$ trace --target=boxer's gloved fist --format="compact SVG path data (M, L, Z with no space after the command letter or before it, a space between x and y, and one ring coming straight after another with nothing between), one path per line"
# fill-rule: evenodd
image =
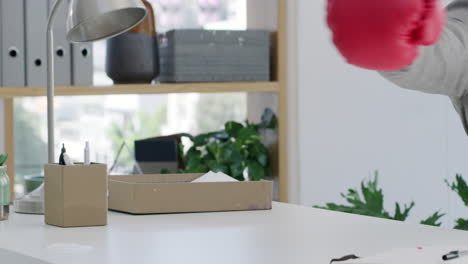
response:
M446 12L440 0L328 0L328 10L327 22L333 34L333 40L337 48L350 64L373 70L388 71L399 70L408 66L416 59L419 53L419 45L431 45L437 42L443 31Z

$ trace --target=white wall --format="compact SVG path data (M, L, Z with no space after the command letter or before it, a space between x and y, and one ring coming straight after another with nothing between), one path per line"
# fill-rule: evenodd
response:
M380 171L380 181L385 193L386 206L393 211L394 201L409 202L413 200L417 203L411 220L415 221L424 218L439 209L451 214L443 220L452 224L452 218L463 215L468 217L466 209L455 195L450 194L443 180L447 178L453 179L456 172L462 172L468 179L468 138L464 133L460 122L448 99L444 97L400 89L382 78L376 73L346 65L331 43L329 32L325 24L325 0L295 0L291 6L295 8L297 15L293 19L297 25L297 39L289 45L297 45L297 60L292 67L297 67L297 96L299 156L300 203L307 205L322 205L327 202L343 202L339 195L350 187L357 187L360 181L377 169Z

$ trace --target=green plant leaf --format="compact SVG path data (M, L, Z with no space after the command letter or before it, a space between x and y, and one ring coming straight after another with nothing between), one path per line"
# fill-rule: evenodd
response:
M243 144L251 144L255 142L260 140L260 137L257 130L255 128L251 127L245 127L247 128L242 128L239 132L237 140Z
M467 207L468 205L468 185L466 181L464 179L462 175L458 174L456 176L456 180L455 182L451 184L447 181L446 182L453 191L457 192L460 197Z
M200 163L198 164L193 164L187 165L187 167L185 171L187 173L205 173L209 172L209 168L205 165Z
M456 222L456 226L454 227L455 229L468 231L468 219L458 219Z
M209 169L206 163L202 162L201 154L202 153L194 148L194 147L189 150L189 153L191 154L187 154L186 159L186 165L185 169L186 173L204 173L209 171Z
M271 109L267 108L264 112L261 119L262 121L260 125L261 128L269 129L273 129L277 128L277 122L278 124L277 118L275 114Z
M206 134L203 134L193 137L193 140L194 146L201 146L207 144L207 140L209 139L210 135Z
M468 185L461 174L457 174L456 177L456 181L451 184L446 180L447 185L460 196L461 200L463 201L466 206L468 206ZM461 219L461 218L456 221L455 229L464 230L468 231L468 219Z
M409 206L405 205L403 211L401 211L401 205L400 207L399 203L396 203L395 209L395 213L393 217L392 218L393 220L404 221L409 217L409 214L413 208L414 208L415 204L413 201Z
M349 189L347 193L340 195L347 201L348 205L340 205L329 203L324 207L317 207L319 208L343 212L356 214L389 219L400 220L400 221L404 220L408 217L410 212L414 208L414 203L411 203L410 206L404 206L404 210L402 210L400 204L396 203L394 216L391 216L384 208L384 198L383 191L378 186L378 174L376 171L373 179L366 181L362 181L361 186L362 198L358 191L354 189Z
M233 163L230 165L230 169L231 175L232 177L239 180L240 179L244 179L243 173L245 168L246 167L243 167L241 163Z
M209 143L210 140L221 139L226 138L227 134L225 132L221 131L215 131L217 132L213 132L201 134L193 137L191 139L195 147L202 146Z
M255 161L249 161L248 164L248 174L251 181L259 181L263 179L264 179L265 176L263 167L258 163Z
M268 151L266 147L259 141L254 142L254 143L247 145L248 155L250 159L256 159L262 166L267 167L268 167Z
M185 159L186 163L190 163L191 160L196 159L199 163L201 160L201 151L197 150L196 147L191 147L188 151L185 156Z
M232 122L227 122L225 125L225 130L227 134L231 137L235 138L238 137L239 133L239 131L243 128L244 128L242 124L236 122L230 121Z
M374 212L382 212L383 210L383 204L384 198L382 190L377 188L378 184L378 174L376 173L374 180L370 180L366 183L368 184L362 183L361 185L361 189L364 199L364 201L369 209L370 210Z
M261 141L258 129L261 125L250 124L247 120L245 125L232 121L225 124L224 130L193 136L189 134L181 134L182 136L187 137L192 140L193 145L187 152L184 157L186 167L184 171L189 173L204 172L208 170L221 171L239 180L244 180L244 172L247 171L251 180L259 180L264 178L270 171L268 151ZM262 121L265 125L272 126L276 121L276 117L272 111L267 109L264 114Z
M8 154L0 154L0 166L3 166L6 162L8 158Z
M441 218L445 216L445 214L439 212L439 211L437 212L436 212L432 215L426 219L421 221L420 223L424 225L426 225L439 227L443 224L440 221Z
M217 143L215 142L207 145L207 149L209 153L217 162L222 162L222 151L221 146Z
M240 150L236 145L231 142L230 143L225 145L223 148L223 153L222 151L223 159L224 161L233 164L240 164L243 160L243 158Z

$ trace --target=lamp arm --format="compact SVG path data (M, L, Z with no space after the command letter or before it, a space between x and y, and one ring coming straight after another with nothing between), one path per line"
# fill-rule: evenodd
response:
M53 28L54 20L56 16L58 9L63 0L56 0L51 11L48 19L47 30L47 112L48 146L48 163L54 163L55 159L55 151L54 130L55 126L54 115L54 92L55 88L54 65L54 45Z

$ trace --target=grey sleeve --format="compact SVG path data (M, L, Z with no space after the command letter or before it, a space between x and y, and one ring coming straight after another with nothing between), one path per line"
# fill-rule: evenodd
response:
M441 38L438 43L432 46L422 47L420 55L412 65L400 71L392 72L380 72L382 76L401 87L414 90L430 93L440 94L450 96L455 104L458 98L462 98L468 92L468 60L467 56L468 34L468 0L457 0L448 6L448 15L446 27Z

